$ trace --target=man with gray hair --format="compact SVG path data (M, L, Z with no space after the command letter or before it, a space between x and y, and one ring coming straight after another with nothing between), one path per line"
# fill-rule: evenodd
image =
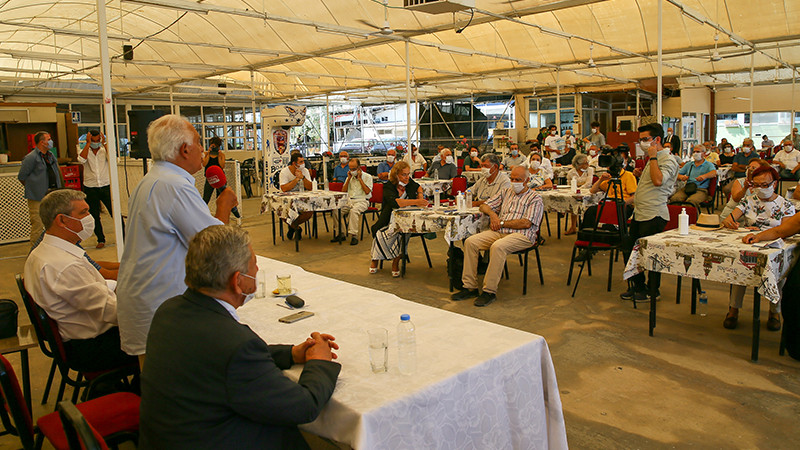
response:
M195 184L194 174L202 169L203 150L197 130L182 116L165 115L152 122L148 128L148 144L154 163L152 168L136 187L129 201L129 216L125 246L119 273L119 319L122 349L130 355L140 355L140 363L144 358L147 335L154 312L160 304L184 291L185 259L189 241L198 232L209 226L228 222L231 210L236 204L235 193L229 188L218 194L216 215L212 217Z
M57 323L70 367L78 371L91 372L107 370L133 363L137 360L125 354L120 348L120 335L117 326L117 299L113 288L114 282L107 282L96 268L86 259L84 250L76 244L92 235L94 228L94 222L83 192L63 188L46 195L40 205L40 215L46 231L41 243L29 255L24 268L24 281L26 289L37 303Z
M30 219L30 241L33 245L43 231L43 225L40 220L39 205L44 196L51 190L62 188L63 184L56 156L51 151L53 144L50 134L44 131L39 131L34 136L35 149L27 154L22 160L17 179L24 185L24 196L28 204Z
M717 177L716 166L705 158L706 147L700 143L693 146L692 158L692 162L687 163L678 171L677 180L685 182L684 186L679 189L669 198L669 202L677 202L675 203L687 202L693 204L699 211L701 203L705 202L708 198L709 192L709 186L712 179Z
M240 323L236 310L246 304L256 290L257 261L246 230L226 226L211 226L197 233L190 241L186 261L186 291L164 302L155 313L148 338L147 369L143 372L139 448L308 448L296 425L315 420L332 395L341 366L332 360L338 357L331 351L339 348L332 336L315 332L300 345L269 345L246 325ZM297 382L292 381L281 372L296 364L305 364Z
M773 158L773 163L777 163L780 167L779 174L782 179L789 179L797 181L800 177L800 151L794 147L793 142L789 139L785 139L782 143L781 150L777 152Z
M471 189L473 193L473 201L472 206L477 207L496 194L501 191L511 187L511 183L507 174L500 170L500 159L495 153L486 153L481 158L481 167L482 175L480 179L475 183Z

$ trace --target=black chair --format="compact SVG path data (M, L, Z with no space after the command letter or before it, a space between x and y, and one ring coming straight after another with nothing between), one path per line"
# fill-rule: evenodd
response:
M248 158L243 161L240 166L240 176L242 185L248 198L252 197L253 193L251 183L258 178L256 178L256 174L257 176L255 158Z
M539 252L539 246L545 242L544 238L537 234L537 242L533 245L531 247L511 253L519 256L520 264L523 268L523 295L526 295L527 291L528 260L530 251L534 251L536 257L540 283L542 285L544 284L543 273L541 264L541 260ZM507 263L506 262L504 270L507 281L509 279L509 275Z
M15 277L19 291L35 333L40 349L45 356L52 359L52 361L41 404L46 404L54 377L57 365L52 352L47 346L44 336L44 331L41 329L39 321L35 319L35 314L29 304L32 300L26 290L22 274L16 274Z
M578 232L578 237L573 247L570 262L567 285L571 283L576 254L578 249L585 250L590 255L595 251L609 250L610 254L607 286L607 290L611 291L611 283L615 254L620 251L623 235L619 217L621 200L607 199L598 206L596 222L591 230L582 230ZM580 269L572 293L573 298L585 265L588 266L588 272L591 277L591 256L580 263ZM599 224L605 224L609 229L613 227L614 231L602 229Z

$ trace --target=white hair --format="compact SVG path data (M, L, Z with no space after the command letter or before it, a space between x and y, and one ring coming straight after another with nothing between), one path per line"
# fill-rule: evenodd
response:
M174 162L177 156L179 148L184 144L190 145L194 143L194 129L185 117L177 115L165 115L152 122L148 127L148 145L153 160Z
M699 149L699 151L704 153L706 150L705 146L701 144L697 144L693 146L693 150L695 150L695 151Z

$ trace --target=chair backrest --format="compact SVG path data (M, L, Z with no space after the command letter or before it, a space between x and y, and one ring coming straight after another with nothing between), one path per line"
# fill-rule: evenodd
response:
M467 180L465 176L457 176L452 179L451 194L454 196L461 192L466 191L467 187Z
M692 203L681 203L679 204L669 204L668 207L670 218L666 226L664 231L675 229L679 228L679 219L678 217L684 207L689 217L689 224L693 224L697 222L698 214L697 210Z
M707 201L713 201L716 192L717 186L717 177L712 177L709 184L708 188L708 192L709 198Z
M371 193L370 204L377 204L382 203L383 195L383 191L384 183L374 183L372 189Z
M50 348L48 348L41 322L37 318L37 311L38 305L36 305L31 295L27 291L24 285L24 280L23 275L18 273L15 277L24 305L37 338L41 351L48 357L53 357L52 352Z
M69 446L70 450L107 450L108 448L102 436L87 422L85 418L73 403L67 400L58 403L56 408L59 414Z
M602 204L598 205L599 215L599 223L604 224L619 225L619 222L617 212L616 200L612 199L608 199Z
M636 159L635 162L635 168L642 169L645 167L647 161L644 159Z
M344 182L338 182L333 181L329 182L329 190L332 191L342 191L343 186Z
M461 158L459 159L457 159L457 168L461 169L462 167L463 169L464 165L465 159Z
M25 450L34 449L34 428L32 418L25 401L16 376L11 364L4 356L0 355L0 392L3 398L5 407L0 410L0 418L6 430L15 435L19 436ZM8 414L13 418L13 426L9 420Z
M421 178L427 173L423 170L419 169L415 171L414 172L412 176L414 177L412 178Z
M361 165L361 171L365 173L367 173L367 166L365 165Z

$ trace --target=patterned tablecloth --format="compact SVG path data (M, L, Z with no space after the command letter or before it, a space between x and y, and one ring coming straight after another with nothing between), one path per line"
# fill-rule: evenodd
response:
M422 178L414 180L423 188L423 193L425 197L432 197L434 194L434 190L437 188L442 192L448 189L452 183L452 180L435 180L431 178Z
M311 211L321 211L336 210L341 208L348 203L349 197L347 193L343 192L319 190L320 191L308 191L281 193L267 193L262 197L261 212L263 213L269 210L274 211L279 218L294 221L300 212Z
M800 255L798 249L799 237L791 237L784 240L784 247L780 249L761 249L749 244L744 244L741 240L746 233L724 229L716 231L700 231L691 229L687 236L681 236L676 229L639 239L632 253L624 272L625 280L645 270L654 271L699 279L746 286L755 286L761 295L775 304L781 297L777 282L785 277Z
M725 182L733 178L734 172L730 171L731 167L726 165L721 167L717 169L717 173L718 185L720 185Z
M544 208L546 212L571 213L582 215L588 207L598 204L605 194L601 192L593 195L588 193L584 194L572 194L569 188L561 188L545 191L537 191L543 200Z
M560 166L553 166L553 170L554 176L555 179L564 178L566 177L568 172L572 169L572 165L564 165Z
M465 212L457 212L455 208L442 209L424 208L410 208L406 209L398 209L393 212L390 224L396 232L411 233L423 233L444 231L444 238L449 243L463 239L489 228L489 220L487 216L480 212L478 208L470 208Z
M277 305L282 299L256 298L236 310L243 322L268 343L300 343L313 331L332 333L341 349L337 352L341 370L333 395L316 420L299 428L356 449L564 449L569 448L556 374L546 341L540 336L403 299L389 293L321 276L280 261L258 257L259 272L256 278L266 277L268 291L273 288L276 273L291 275L292 284L315 316L290 325L278 323L278 318L293 313ZM409 313L416 328L417 370L413 375L400 375L397 366L398 357L396 328L401 313ZM386 328L389 334L388 373L372 374L369 361L367 328ZM295 365L283 373L291 379L298 380L304 365Z

